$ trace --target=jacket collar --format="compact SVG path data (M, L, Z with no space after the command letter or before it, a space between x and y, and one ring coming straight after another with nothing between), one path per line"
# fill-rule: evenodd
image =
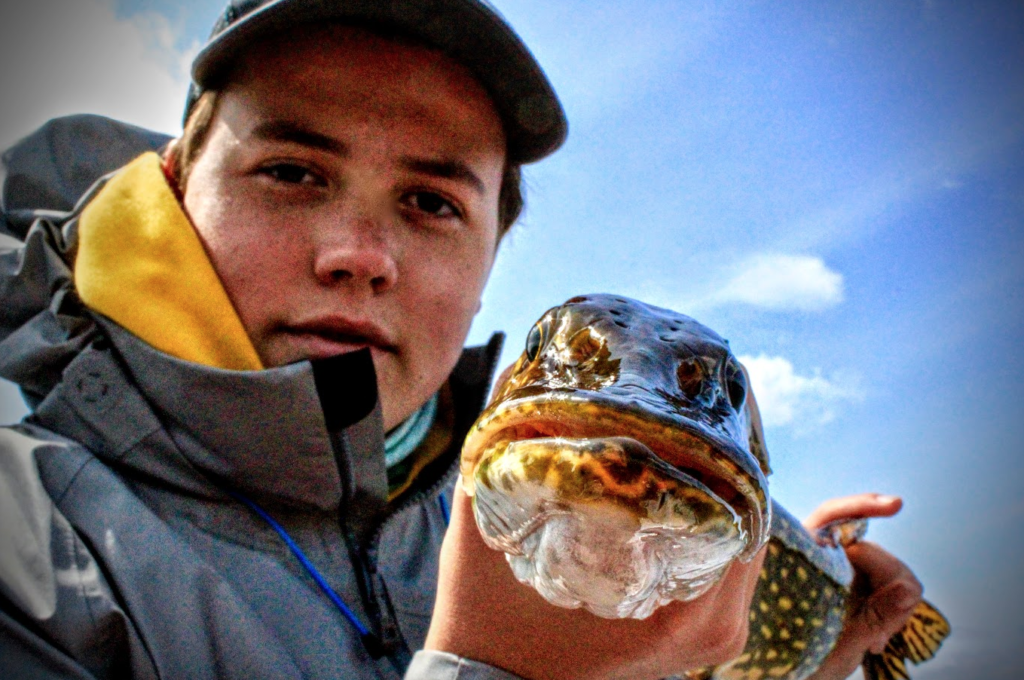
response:
M337 512L343 500L342 475L319 401L311 364L307 361L262 371L232 371L186 362L157 350L108 319L97 319L112 346L102 340L80 353L64 372L64 379L37 409L32 419L45 427L84 444L100 458L131 475L200 496L222 499L225 488L237 490L268 506ZM497 333L487 346L467 349L449 380L456 411L453 445L435 465L431 465L416 484L425 489L456 466L461 441L483 406L503 337Z
M319 403L310 364L303 362L269 370L241 371L219 369L181 360L155 349L115 324L102 322L140 393L144 395L183 457L220 484L275 504L310 506L325 510L337 509L341 499L341 486L338 468Z

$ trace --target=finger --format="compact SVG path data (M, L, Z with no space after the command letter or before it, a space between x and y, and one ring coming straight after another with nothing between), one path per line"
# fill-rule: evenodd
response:
M864 541L851 546L845 551L858 576L872 592L879 591L890 584L897 583L907 584L909 591L908 597L915 598L914 604L919 600L923 590L922 585L910 567L883 548L875 543Z
M922 585L908 566L876 544L865 542L850 547L847 552L861 582L859 589L870 593L860 606L858 618L862 626L865 643L874 653L881 653L890 638L902 629L920 601L923 590Z
M829 500L824 502L807 517L804 522L805 527L812 530L834 521L850 520L874 517L886 517L894 515L902 508L902 499L896 496L871 493L864 493Z
M864 622L867 628L870 641L868 647L874 653L879 654L884 650L890 638L901 630L912 615L915 608L921 600L920 590L909 583L900 581L892 583L871 594L864 604Z

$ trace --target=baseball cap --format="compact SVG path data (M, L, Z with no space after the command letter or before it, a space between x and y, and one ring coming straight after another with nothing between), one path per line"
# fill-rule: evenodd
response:
M347 23L390 30L419 40L468 67L488 91L504 124L510 161L516 163L534 162L555 151L565 140L568 130L565 114L555 92L535 58L499 13L486 0L231 0L192 65L192 84L186 106L185 119L203 90L218 87L235 59L247 48L280 32L302 24Z

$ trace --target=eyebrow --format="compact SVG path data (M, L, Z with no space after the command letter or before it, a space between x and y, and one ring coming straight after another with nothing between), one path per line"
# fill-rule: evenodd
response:
M449 160L438 160L410 157L402 157L401 162L402 166L411 171L445 179L452 179L461 181L469 185L478 193L482 195L487 191L483 182L466 164L459 161Z
M251 134L255 138L296 144L332 153L347 158L350 154L349 147L343 142L337 139L311 130L293 122L281 120L270 120L261 123L254 127ZM482 195L486 193L486 188L482 180L465 163L454 160L443 160L406 156L400 159L401 165L407 170L440 178L458 180L470 185L476 192Z
M324 151L345 157L349 156L349 148L345 143L337 139L315 132L296 123L280 120L270 120L258 124L252 131L252 137L266 140L292 143Z

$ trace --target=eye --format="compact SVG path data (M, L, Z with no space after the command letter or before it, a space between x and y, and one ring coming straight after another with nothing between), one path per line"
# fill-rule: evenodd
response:
M260 171L278 182L286 184L323 185L324 183L320 177L304 166L292 163L278 163L265 167Z
M426 191L419 191L408 194L403 201L410 207L420 212L424 213L437 217L461 217L460 211L455 208L451 202L439 194L434 192Z
M727 364L726 369L726 376L727 388L730 401L734 409L738 411L741 410L745 402L745 398L747 389L747 383L745 373L738 363L734 360L730 360Z
M538 322L531 330L528 335L526 340L525 353L528 361L533 362L537 357L544 340L545 333L542 323Z

